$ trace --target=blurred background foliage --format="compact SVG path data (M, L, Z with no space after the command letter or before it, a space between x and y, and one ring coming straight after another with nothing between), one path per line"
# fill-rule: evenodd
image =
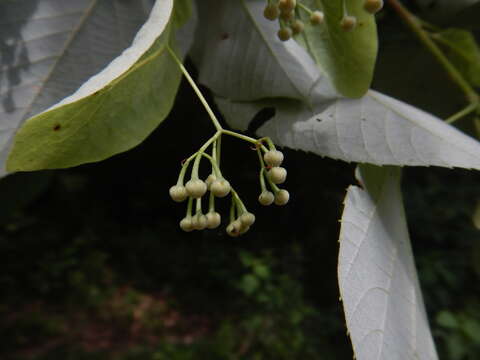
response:
M292 201L287 207L262 208L255 202L258 195L255 151L233 138L225 142L223 158L226 173L257 216L257 223L245 236L235 239L228 237L223 229L189 233L180 232L177 223L183 217L184 207L169 200L168 189L175 182L180 161L190 155L211 133L211 126L189 86L182 84L175 108L167 121L138 148L103 162L66 170L15 174L0 181L0 358L7 360L190 360L351 359L353 354L346 332L336 278L339 224L346 187L354 182L353 165L320 158L309 154L285 150ZM479 197L479 172L433 168L407 168L404 172L404 194L412 241L427 309L441 360L474 360L480 353L480 231L473 226L472 217ZM462 97L429 55L404 28L388 7L379 16L380 53L374 87L442 117L447 117L464 106ZM465 13L465 23L476 37L478 26L471 19L476 7ZM472 119L466 118L457 123L462 129L476 137ZM264 119L259 118L253 124L251 131ZM416 11L415 3L404 1Z

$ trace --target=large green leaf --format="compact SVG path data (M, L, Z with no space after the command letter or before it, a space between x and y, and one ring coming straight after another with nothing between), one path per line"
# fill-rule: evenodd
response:
M302 2L312 9L321 9L325 14L325 22L320 25L313 26L309 24L309 14L300 11L306 25L303 33L296 38L305 47L315 60L317 64L327 75L341 94L350 97L359 97L366 93L372 80L378 45L375 21L374 16L365 11L363 7L364 2L356 0L331 0L327 1L317 0L306 0ZM345 13L344 6L348 14L357 18L357 25L352 31L346 31L341 28L340 23Z
M25 120L45 110L76 90L89 78L100 71L130 45L139 29L147 20L153 1L121 0L78 0L74 1L54 0L8 0L0 3L0 177L6 173L5 166L7 155L10 150L15 132Z
M472 32L466 30L454 28L450 28L432 35L432 37L440 43L445 49L445 53L447 56L457 68L471 84L477 87L480 86L480 49Z
M137 35L131 46L113 61L101 72L87 81L72 95L64 99L46 111L27 120L17 133L7 164L8 171L25 171L52 168L63 168L101 160L134 147L145 139L166 116L170 110L179 84L181 75L166 47L173 43L173 34L179 22L175 15L184 20L188 9L186 1L177 1L175 12L173 8L173 0L157 0L147 21Z

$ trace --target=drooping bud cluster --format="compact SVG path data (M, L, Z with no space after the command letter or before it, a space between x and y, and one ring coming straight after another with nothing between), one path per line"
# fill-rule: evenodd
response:
M221 225L221 215L215 211L215 202L217 198L223 198L231 194L231 200L230 221L226 228L226 232L230 235L236 237L248 231L255 221L255 215L249 212L238 194L232 187L229 181L224 178L220 169L220 138L223 131L219 131L193 155L184 162L176 184L169 189L170 198L177 202L182 202L188 199L186 215L179 223L181 229L188 232L195 230L214 229ZM265 138L258 140L249 138L249 141L254 143L260 156L262 193L259 198L259 202L263 205L269 205L273 203L283 205L289 201L289 193L285 190L277 188L277 184L281 184L285 181L287 174L286 170L280 166L284 158L283 153L277 150L269 138ZM206 158L210 163L211 173L204 181L199 178L199 168L201 160ZM207 195L208 199L208 213L203 213L202 208L202 199ZM184 179L192 161L191 178L184 184ZM211 147L211 156L205 152ZM270 149L264 146L262 142L267 142ZM269 184L271 191L267 189L265 182Z
M275 149L274 144L268 139L266 139L270 149L264 152L262 157L262 152L260 148L257 149L262 167L260 173L261 192L258 198L259 204L266 206L270 205L274 203L281 206L287 204L290 196L288 191L284 189L280 189L277 185L282 184L285 182L287 175L287 170L279 165L283 164L284 156L282 152ZM269 185L270 189L267 189L267 184Z
M267 4L264 10L263 14L265 18L271 21L278 21L280 28L277 33L277 37L282 41L287 41L293 36L297 35L303 32L306 25L304 21L308 22L314 26L324 24L325 15L322 9L318 9L312 10L298 0L267 0ZM351 31L357 26L357 18L348 14L346 0L343 0L343 16L338 26L345 31ZM383 0L364 0L364 8L367 13L374 14L383 8ZM308 21L306 18L301 12L307 13Z

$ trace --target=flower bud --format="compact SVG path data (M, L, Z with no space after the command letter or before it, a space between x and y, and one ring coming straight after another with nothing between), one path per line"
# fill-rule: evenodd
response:
M281 0L278 2L278 6L280 10L282 13L286 12L290 12L295 9L296 5L296 0Z
M273 21L277 19L279 17L280 11L277 5L273 4L269 4L271 5L267 5L264 10L264 17L269 20Z
M239 220L235 220L228 225L226 229L227 234L233 237L238 237L240 234L242 230L242 224Z
M267 174L270 180L275 184L280 184L284 182L285 182L287 176L287 172L285 168L281 167L272 167L268 172Z
M320 24L324 22L324 13L320 11L315 11L311 14L310 18L310 22L312 25L316 25Z
M215 175L214 174L210 174L205 181L206 185L207 185L207 189L210 190L211 186L212 183L217 179Z
M296 20L291 26L292 32L295 36L296 35L300 33L303 32L304 28L304 24L302 21L298 20Z
M200 198L206 193L207 189L207 185L202 180L198 179L191 179L186 183L185 187L188 194L190 196L193 198Z
M274 201L274 195L272 192L268 191L263 191L259 196L258 200L260 204L266 206L271 205Z
M255 215L249 212L246 212L242 214L239 219L242 224L243 227L250 227L255 221Z
M290 28L284 27L286 28L281 28L277 33L278 38L282 41L286 41L290 39L292 35L292 32Z
M275 194L275 198L274 200L275 204L281 206L287 204L290 196L288 191L283 189L281 189Z
M267 165L274 167L280 166L284 160L284 156L282 152L277 150L268 150L264 155L264 160Z
M383 6L383 0L365 0L364 7L364 8L368 13L373 14L374 14L381 10Z
M228 195L231 190L231 188L230 184L227 180L223 179L218 180L217 178L212 184L210 188L210 190L214 195L214 196L222 198Z
M189 216L187 216L180 221L179 225L182 230L186 232L190 232L190 231L194 230L194 228L192 222L192 218Z
M207 220L206 216L200 213L196 213L192 218L192 227L196 230L204 230L207 226Z
M340 23L340 25L344 31L350 31L354 29L356 27L357 21L356 17L347 15L343 17Z
M210 212L206 214L207 226L208 229L212 229L216 228L220 225L221 221L221 217L219 213L217 212Z
M294 10L289 12L283 12L280 14L280 18L283 20L287 22L293 20L295 16Z
M169 190L170 197L176 202L182 202L189 196L185 187L181 185L173 185Z

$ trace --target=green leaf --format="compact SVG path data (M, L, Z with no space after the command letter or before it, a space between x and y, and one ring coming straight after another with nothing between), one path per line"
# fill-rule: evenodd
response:
M472 32L460 29L452 28L432 35L434 39L440 43L445 48L447 56L457 68L472 85L476 86L480 86L480 50L475 39Z
M258 289L259 285L259 281L257 277L251 274L247 274L242 277L241 285L240 285L243 291L248 295L250 295Z
M306 0L302 2L311 9L318 9L323 11L325 15L325 20L323 24L314 26L309 24L309 15L303 11L299 12L306 26L304 32L297 36L297 40L305 47L315 60L317 64L327 75L341 94L350 97L359 97L366 93L372 80L378 46L376 27L374 16L366 12L363 7L364 2L355 0L332 0L328 1L314 0ZM352 31L346 31L341 28L340 23L344 15L344 3L349 15L357 17L357 25Z
M450 312L448 311L441 311L437 316L436 318L436 322L440 325L447 328L455 329L459 326L457 318Z
M157 0L147 21L137 35L132 45L106 67L102 72L91 78L74 93L46 111L27 120L15 136L13 148L7 162L7 171L25 171L54 168L62 168L105 159L115 154L128 150L142 142L165 118L171 109L180 80L181 73L166 49L174 40L172 35L176 29L173 7L173 0ZM177 2L181 7L182 18L185 18L185 2Z

